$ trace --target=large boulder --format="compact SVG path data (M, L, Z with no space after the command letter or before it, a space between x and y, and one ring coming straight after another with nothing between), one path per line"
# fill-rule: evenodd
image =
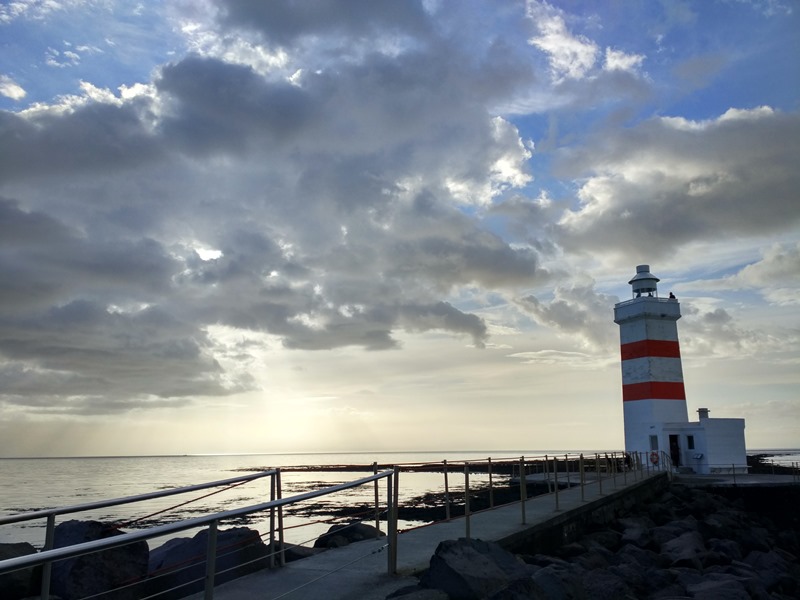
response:
M141 591L138 586L131 584L144 579L147 575L149 551L147 542L142 541L53 563L51 592L63 600L75 600L113 590L118 590L103 595L103 599L124 600L135 600L141 596ZM101 539L123 535L111 525L96 521L71 520L58 524L54 531L54 549Z
M661 545L661 552L672 560L672 567L685 567L698 570L702 570L702 559L706 550L703 538L697 531L689 531Z
M520 561L516 556L494 543L480 540L460 538L441 542L430 561L430 567L422 579L422 586L444 591L453 600L476 600L496 594L516 580L529 579L534 569Z
M182 597L203 590L209 532L206 528L191 538L174 538L151 552L149 568L148 593L154 594L164 590L172 590L157 597L166 600ZM215 576L215 585L267 567L268 548L263 542L258 531L245 527L217 531L215 571L226 571Z
M17 600L38 594L40 589L41 573L41 567L31 568L0 575L0 600ZM0 561L16 558L36 553L36 549L30 543L23 542L19 543L8 543L0 544Z
M386 535L382 532L373 526L360 522L354 522L347 524L339 524L331 526L328 531L317 539L314 544L314 548L334 548L344 546L354 542L370 539L374 539Z

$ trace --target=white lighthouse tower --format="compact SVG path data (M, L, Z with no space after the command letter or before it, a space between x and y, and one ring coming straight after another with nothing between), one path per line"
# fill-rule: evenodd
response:
M625 446L627 452L668 452L673 466L700 473L739 471L746 472L746 459L743 419L710 419L706 408L699 409L699 422L689 423L676 320L681 318L679 301L671 294L666 298L659 298L657 284L660 280L650 273L649 265L639 265L633 278L628 282L632 287L632 299L618 303L614 308L614 320L620 327L620 338Z

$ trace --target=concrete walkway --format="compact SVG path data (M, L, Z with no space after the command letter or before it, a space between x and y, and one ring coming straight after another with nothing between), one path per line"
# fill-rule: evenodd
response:
M400 533L398 537L398 575L388 576L388 550L385 537L372 541L363 541L290 563L282 568L261 571L218 586L214 591L214 600L277 600L282 597L291 600L382 600L389 594L403 587L414 585L419 581L412 575L426 569L440 541L465 537L466 518L460 517L447 522L441 522ZM558 495L558 510L556 510L556 497L553 493L528 499L525 504L525 525L522 521L523 509L519 502L472 514L470 518L470 538L506 543L522 538L534 530L553 526L583 512L642 486L657 473L618 474L615 478L607 477L602 480L602 495L597 482L586 483L583 501L580 486L561 490ZM204 598L201 592L189 598L196 600Z

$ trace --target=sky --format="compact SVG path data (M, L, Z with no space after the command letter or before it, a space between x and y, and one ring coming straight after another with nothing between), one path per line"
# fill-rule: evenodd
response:
M681 302L680 339L689 414L708 406L712 417L745 418L747 448L800 448L800 6L789 0L636 1L288 0L183 0L135 3L111 0L6 0L0 3L0 457L275 452L524 449L619 449L624 447L618 326L613 323L613 304L631 298L630 280L639 264L650 264L662 295L673 291Z

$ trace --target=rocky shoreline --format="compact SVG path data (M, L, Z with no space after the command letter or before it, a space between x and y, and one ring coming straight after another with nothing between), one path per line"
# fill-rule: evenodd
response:
M607 525L598 526L573 543L565 544L552 554L542 554L534 547L518 548L513 555L496 544L475 540L449 540L441 543L417 586L402 590L388 597L406 600L570 600L663 599L694 598L704 600L728 599L789 600L800 596L800 530L796 508L800 495L795 488L783 510L749 510L742 499L730 499L711 491L675 483L655 501L641 505Z

